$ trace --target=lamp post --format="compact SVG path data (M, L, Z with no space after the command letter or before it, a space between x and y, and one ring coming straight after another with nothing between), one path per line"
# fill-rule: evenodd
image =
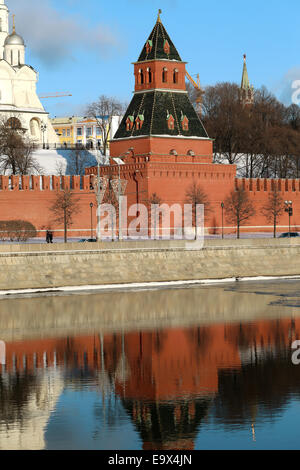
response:
M291 225L291 217L293 214L293 210L292 206L293 202L291 201L285 201L285 212L287 212L289 216L289 237L290 239Z
M222 239L224 239L224 229L223 216L224 208L224 204L222 201L221 205L222 213Z
M122 200L121 195L122 197L121 184L121 173L120 175L121 169L121 164L125 164L124 163L122 159L126 158L129 154L129 151L126 152L118 157L122 162L123 163L117 162L118 168L118 195L119 215L119 241L123 239L122 228Z
M41 126L41 131L43 135L43 149L45 149L45 133L47 129L47 125L43 123Z
M93 239L93 208L94 204L92 203L90 203L91 213L91 239Z
M97 209L97 230L96 235L97 241L101 241L101 228L100 224L101 218L101 192L100 171L100 159L99 150L97 147L96 151L97 169L97 189L96 193Z

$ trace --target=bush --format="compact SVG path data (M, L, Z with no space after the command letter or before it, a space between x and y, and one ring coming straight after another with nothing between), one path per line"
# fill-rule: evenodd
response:
M14 220L12 221L0 221L0 239L3 240L9 239L11 241L26 241L30 238L35 238L37 234L36 228L30 222L21 220Z

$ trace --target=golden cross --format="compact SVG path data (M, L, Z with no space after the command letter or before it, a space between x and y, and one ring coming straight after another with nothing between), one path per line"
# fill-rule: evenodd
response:
M160 15L162 12L162 11L160 8L158 11L158 15L157 22L161 22Z
M13 33L15 33L15 14L11 15L13 16Z

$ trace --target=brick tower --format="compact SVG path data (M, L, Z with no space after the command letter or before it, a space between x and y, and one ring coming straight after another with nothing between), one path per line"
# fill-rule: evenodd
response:
M137 62L134 63L135 88L134 95L117 132L111 143L111 155L116 157L131 148L135 149L131 152L136 156L150 156L152 161L154 156L169 157L166 161L174 161L174 156L189 157L192 162L200 157L202 162L212 161L212 142L209 138L199 118L190 101L186 90L185 79L185 65L161 21L159 12L156 23L149 37L145 43Z
M132 100L110 145L111 165L100 169L103 177L110 175L115 179L120 175L127 183L126 195L128 199L128 204L142 203L147 204L153 200L155 194L162 204L186 204L187 192L193 183L199 184L206 193L213 211L206 223L208 229L220 225L221 215L220 203L234 186L236 171L235 165L219 165L213 163L213 144L189 99L185 82L186 67L161 21L160 10L156 23L142 50L137 62L134 63L135 88ZM96 167L85 170L87 174L95 175L97 171ZM116 162L120 163L117 157L122 157L124 164L119 166Z

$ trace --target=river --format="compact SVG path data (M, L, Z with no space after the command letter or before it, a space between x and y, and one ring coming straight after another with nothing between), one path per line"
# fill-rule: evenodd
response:
M300 339L300 281L233 282L232 283L184 288L72 294L14 297L0 299L0 449L104 449L109 450L174 449L299 449L298 426L300 415L300 366L292 362L293 342Z

